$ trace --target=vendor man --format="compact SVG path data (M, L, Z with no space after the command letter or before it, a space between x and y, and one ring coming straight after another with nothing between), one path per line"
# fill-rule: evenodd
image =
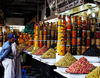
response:
M13 78L11 77L12 75L12 62L13 56L11 47L11 43L14 43L15 39L14 35L13 34L9 34L8 37L8 41L3 44L2 49L0 55L0 61L2 61L2 64L4 68L4 78Z

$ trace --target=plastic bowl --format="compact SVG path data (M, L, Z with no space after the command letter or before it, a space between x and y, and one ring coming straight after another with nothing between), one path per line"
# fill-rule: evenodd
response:
M91 63L100 63L100 58L97 57L99 56L83 56Z
M58 70L61 72L66 72L65 69L66 71L67 67L66 68L62 67L57 67L57 71Z
M86 78L84 77L88 74L71 74L69 75L73 78Z
M54 64L56 62L56 58L42 58L42 61L52 64Z
M72 55L78 60L82 57L84 56L82 55Z

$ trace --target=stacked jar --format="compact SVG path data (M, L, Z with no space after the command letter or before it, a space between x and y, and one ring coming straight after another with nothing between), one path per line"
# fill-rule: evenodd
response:
M34 38L33 43L35 48L35 41L36 29L36 23L35 21L34 28Z
M58 33L57 30L58 24L56 22L55 27L55 44L57 44L57 37Z
M43 36L42 32L43 34L42 25L41 20L40 22L39 25L40 23L39 28L39 47L42 47L43 45L42 36L43 38L42 34Z
M91 45L95 44L96 43L95 34L95 29L96 31L95 27L95 23L96 25L95 21L97 21L93 18L92 19L91 31Z
M51 30L50 32L51 27L51 24L47 23L47 48L49 48L51 44L50 40L50 36Z
M77 16L74 16L75 20L72 26L72 54L75 55L76 55L76 32L77 20Z
M100 31L99 33L100 27L99 26L100 24L97 24L96 27L96 45L99 49L100 48L99 44L100 45L99 41L100 35Z
M38 42L39 35L39 31L38 33L39 29L38 22L36 22L36 28L35 39L35 48L39 47L38 46L39 40Z
M77 50L76 53L77 51L77 55L81 55L81 17L78 17L77 26Z
M71 16L68 16L67 28L65 29L67 29L66 32L66 52L72 53L71 52L71 43L70 45L71 39Z
M66 21L65 24L65 52L66 50L66 46L67 34L67 20L64 21ZM67 19L67 16L66 17Z
M32 36L30 34L29 41L29 45L32 45Z
M65 55L65 26L66 22L65 19L65 15L63 15L63 22L61 26L61 32L60 36L61 34L60 39L60 50L59 54L61 55Z
M43 45L47 46L45 45L47 45L46 39L46 35L47 35L46 31L47 27L46 29L46 25L47 24L43 23Z
M82 22L82 55L86 49L86 21L84 19Z
M57 51L59 54L60 50L60 41L61 29L61 15L59 15L58 18L58 36L57 47Z
M86 41L87 39L86 47L87 45L87 50L90 46L90 33L91 35L90 31L91 23L91 19L90 17L87 21L87 37Z
M55 34L54 30L55 26L51 21L51 45L55 44L54 43L54 39L55 35L54 32Z
M99 39L100 37L100 10L99 8L98 15L97 22L99 29ZM100 48L100 38L99 40L99 50Z

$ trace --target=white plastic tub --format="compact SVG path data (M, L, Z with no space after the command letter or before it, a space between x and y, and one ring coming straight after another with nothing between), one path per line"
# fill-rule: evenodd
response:
M58 70L61 72L66 72L65 69L66 71L67 67L66 68L62 67L57 67L57 71Z

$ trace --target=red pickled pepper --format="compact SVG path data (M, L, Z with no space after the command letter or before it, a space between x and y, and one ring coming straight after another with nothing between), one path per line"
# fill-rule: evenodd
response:
M98 30L96 33L96 38L99 38L100 32Z
M63 20L64 30L66 34L66 27L67 27L66 24L66 19L65 21L66 16L64 14L63 16ZM66 35L65 36L65 41L66 39Z
M44 22L43 24L44 28L43 33L43 35L46 35L46 29L45 31L46 26Z
M68 21L68 23L71 23L71 18L69 16Z
M83 20L82 24L86 24L86 22L87 21Z
M41 41L39 41L39 47L42 47L43 46L43 42Z
M58 19L61 19L61 15L60 16L59 14Z
M66 16L64 14L63 19L63 23L65 26L65 34L66 32L67 27L66 24L66 19L65 21ZM65 41L66 39L66 34L65 36Z
M82 37L85 38L86 36L86 30L82 30Z
M40 55L44 54L47 50L47 48L48 47L44 46L38 50L35 54L36 55Z
M34 30L34 41L33 42L35 48L35 41L36 29L36 23L35 21Z
M83 27L83 30L86 30L86 21L84 19L82 23Z
M77 25L81 25L81 18L79 18L77 24Z
M90 38L87 38L87 46L90 46Z
M77 21L77 16L75 16L75 21Z
M72 38L72 45L76 45L76 38Z
M65 70L70 73L81 74L86 74L90 73L90 68L92 67L96 67L94 65L89 63L86 58L82 57L78 60L79 61L74 62L70 67Z
M67 29L71 29L71 16L69 16L68 19Z
M74 29L72 32L72 37L76 37L76 31Z

